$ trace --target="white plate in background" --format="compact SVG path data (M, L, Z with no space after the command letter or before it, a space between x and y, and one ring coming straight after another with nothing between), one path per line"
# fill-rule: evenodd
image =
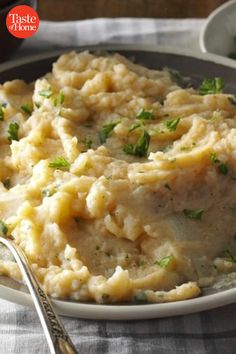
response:
M219 7L209 15L200 35L200 47L203 52L207 52L225 56L227 57L231 52L236 52L236 0L231 0Z

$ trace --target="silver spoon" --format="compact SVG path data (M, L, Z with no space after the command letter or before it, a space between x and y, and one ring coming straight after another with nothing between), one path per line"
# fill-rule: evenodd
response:
M31 267L24 253L18 245L13 242L11 238L5 238L0 236L0 242L2 243L10 250L14 257L24 277L25 282L28 287L45 334L50 350L51 354L74 354L78 353L75 348L70 338L55 312L49 299L39 284L31 269Z

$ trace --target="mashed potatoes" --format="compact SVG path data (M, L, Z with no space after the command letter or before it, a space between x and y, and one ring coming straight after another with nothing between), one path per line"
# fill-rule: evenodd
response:
M79 54L73 52L61 56L53 66L53 71L29 85L19 80L5 83L0 89L0 233L6 236L11 234L26 254L37 277L48 294L54 297L103 303L128 302L160 302L181 300L199 296L201 287L210 284L219 273L235 271L236 261L233 255L236 250L236 103L234 96L221 93L222 82L218 79L205 83L206 92L199 92L191 88L183 89L177 85L168 71L156 71L137 65L118 55L101 57L85 52ZM21 276L17 265L13 262L1 260L0 273L19 280ZM212 84L216 88L212 91L206 88Z

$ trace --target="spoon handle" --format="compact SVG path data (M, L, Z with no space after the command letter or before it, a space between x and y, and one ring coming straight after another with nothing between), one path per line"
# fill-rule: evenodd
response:
M2 243L10 250L14 257L24 277L26 285L28 286L31 295L46 337L50 350L51 354L76 354L77 352L70 338L55 312L54 311L51 302L39 284L31 269L31 267L24 253L18 245L14 243L11 239L7 238L0 237L0 242Z

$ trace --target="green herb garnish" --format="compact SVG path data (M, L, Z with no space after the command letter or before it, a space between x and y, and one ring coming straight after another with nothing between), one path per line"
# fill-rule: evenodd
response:
M61 91L56 97L54 101L54 106L61 105L64 103L65 97L64 93Z
M201 220L202 216L202 215L204 211L203 209L184 209L183 211L184 215L188 218L197 220Z
M70 164L65 158L60 156L60 157L55 158L54 161L53 161L49 163L49 167L50 167L63 170L69 170L70 166Z
M4 115L5 111L3 105L0 104L0 121L3 121L4 119Z
M173 255L169 255L171 256L166 256L161 259L160 261L157 261L153 264L160 266L162 268L166 268L170 263L173 259L174 258Z
M27 114L30 115L32 114L33 108L30 104L24 104L26 105L22 105L21 108L22 111Z
M35 104L36 108L38 108L38 110L41 106L42 105L38 102L33 103Z
M216 153L214 151L212 154L211 152L210 158L213 163L219 163L220 161L217 157Z
M179 123L180 119L179 116L178 118L171 120L169 120L165 121L165 124L168 130L171 131L176 131L176 129Z
M50 197L56 193L56 189L54 188L48 189L50 188L46 188L42 190L42 193L44 197Z
M224 79L220 77L215 77L217 78L208 79L204 79L199 89L198 93L201 95L213 94L222 93L224 88Z
M6 224L1 219L0 222L0 234L1 236L5 236L7 234L8 230L8 228Z
M64 91L63 93L62 90L59 94L59 103L62 104L64 103L65 99Z
M134 298L135 302L144 303L148 302L148 298L146 293L145 292L141 292L137 294L134 296Z
M49 89L42 90L38 92L39 95L46 98L50 98L51 97L53 93L51 88L47 88Z
M110 134L116 126L116 125L120 123L119 121L117 122L111 122L107 124L103 125L102 129L99 133L100 142L103 144L104 143L105 143Z
M219 172L224 175L227 175L229 170L228 165L224 163L221 163L218 167Z
M14 140L18 141L19 139L18 135L19 129L20 128L18 123L14 122L10 123L10 124L8 128L8 139L11 143Z
M83 145L85 145L86 148L89 149L93 146L92 145L93 141L90 139L86 138L80 141Z
M148 150L150 141L150 135L147 133L149 132L144 131L143 135L138 139L136 144L126 144L123 146L123 150L126 154L133 155L141 157L146 157L147 155Z
M129 132L131 132L135 130L140 127L142 126L138 123L136 124L134 124L130 127Z
M141 109L136 116L136 119L141 120L154 120L155 118L153 111L146 111L143 109Z

